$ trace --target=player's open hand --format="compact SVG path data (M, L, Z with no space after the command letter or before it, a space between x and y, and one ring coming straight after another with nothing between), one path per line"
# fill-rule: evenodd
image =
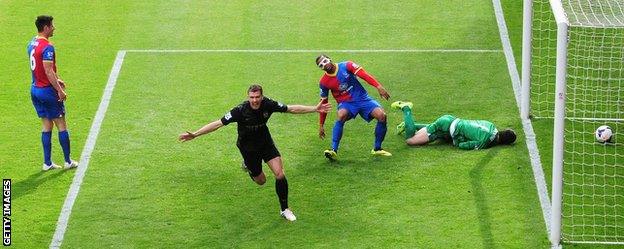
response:
M329 112L331 108L331 104L329 103L324 103L321 101L316 107L316 111L320 113L327 113Z
M62 89L65 89L66 87L66 85L64 81L60 79L57 79L57 81Z
M379 86L377 89L380 95L383 99L388 100L390 97L389 93L387 92L383 86Z
M57 91L58 101L61 102L65 101L67 97L67 94L66 93L62 88L61 91Z
M325 133L324 126L320 126L319 129L319 137L320 139L324 139L325 137Z
M187 131L184 133L180 134L178 139L183 142L192 140L193 139L196 137L194 134L188 131Z

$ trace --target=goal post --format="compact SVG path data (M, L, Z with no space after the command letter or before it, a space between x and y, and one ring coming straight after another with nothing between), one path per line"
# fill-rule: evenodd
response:
M523 29L522 52L522 60L521 83L521 106L520 104L521 118L524 119L530 119L530 86L531 66L532 44L532 40L533 0L525 0L523 4Z
M524 0L522 70L521 115L523 119L552 119L553 123L551 219L549 239L553 245L566 243L624 244L624 145L617 140L624 141L624 2L620 0ZM598 143L594 137L595 129L605 124L612 128L615 138L614 143L604 144Z
M563 8L559 0L550 0L551 8L557 25L555 85L554 116L553 141L553 157L551 211L551 232L549 239L552 245L558 245L561 240L563 179L564 142L565 128L566 78L567 67L568 23Z

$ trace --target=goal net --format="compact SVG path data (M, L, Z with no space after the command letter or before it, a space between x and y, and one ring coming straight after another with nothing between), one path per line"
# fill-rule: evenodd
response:
M568 243L591 243L624 244L624 0L532 0L532 35L530 41L531 54L529 62L523 61L523 69L530 68L529 114L535 118L555 118L553 154L553 217L562 219L552 225L560 224L560 228L551 228L553 233L561 233L559 238L551 236L551 242L557 243L561 240ZM614 134L614 142L605 144L598 143L594 135L595 130L602 125L610 125ZM560 213L555 210L559 204ZM563 26L565 30L557 32ZM558 89L557 84L564 84ZM557 106L559 98L561 105Z

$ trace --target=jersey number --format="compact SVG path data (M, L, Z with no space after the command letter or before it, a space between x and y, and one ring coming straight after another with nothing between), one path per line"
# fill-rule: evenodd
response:
M30 53L30 65L31 71L34 71L36 66L35 57L34 58L35 49L32 49Z

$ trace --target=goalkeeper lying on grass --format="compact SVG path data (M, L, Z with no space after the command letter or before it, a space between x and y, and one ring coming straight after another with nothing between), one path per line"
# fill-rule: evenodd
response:
M404 117L404 121L397 126L398 134L405 132L406 143L409 145L424 145L432 141L445 138L451 138L454 145L461 149L472 150L488 148L500 144L512 144L516 139L516 135L514 131L509 129L498 131L494 124L488 121L482 120L466 120L457 118L451 115L443 115L431 124L421 124L415 123L411 114L413 104L410 102L397 101L391 104L391 108L402 110Z

